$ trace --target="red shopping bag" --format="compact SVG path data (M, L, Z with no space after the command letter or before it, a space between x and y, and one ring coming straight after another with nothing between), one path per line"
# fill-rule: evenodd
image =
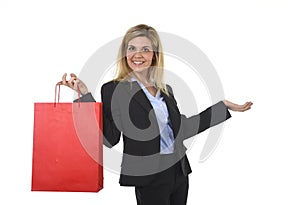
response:
M103 167L102 138L102 104L93 102L63 103L34 103L34 110L33 150L32 159L32 178L31 191L58 191L81 192L97 192L103 188Z

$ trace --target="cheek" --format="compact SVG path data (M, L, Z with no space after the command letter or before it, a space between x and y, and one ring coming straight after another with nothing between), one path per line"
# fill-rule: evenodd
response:
M150 54L146 56L147 61L152 62L152 61L154 57L154 55L152 54Z
M126 59L129 59L133 56L131 55L127 53L126 52L126 57L125 55Z
M127 53L125 57L128 64L131 62L130 60L132 57L133 56L129 54L129 56Z

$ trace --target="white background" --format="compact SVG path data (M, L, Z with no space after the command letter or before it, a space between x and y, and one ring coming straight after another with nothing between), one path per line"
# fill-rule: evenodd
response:
M245 113L232 113L233 117L226 122L220 143L211 157L203 163L199 163L199 157L207 133L200 134L188 155L194 172L190 176L190 187L188 204L232 204L299 204L300 175L299 160L300 155L299 124L299 78L296 72L300 69L299 56L300 52L299 7L296 0L252 0L168 1L110 1L72 0L33 1L0 0L0 23L1 113L0 174L0 204L16 204L20 203L41 204L135 204L134 188L119 187L118 180L119 176L105 169L104 189L97 193L55 193L31 192L31 172L33 125L33 102L52 102L54 97L54 84L61 79L62 73L79 73L83 65L96 50L108 42L123 35L128 28L140 23L146 23L163 32L173 33L190 41L199 47L209 58L220 76L225 92L225 97L233 102L240 103L250 100L254 102L253 109ZM63 89L63 100L71 101L72 95L68 96L69 90ZM199 108L205 109L209 104L200 100Z

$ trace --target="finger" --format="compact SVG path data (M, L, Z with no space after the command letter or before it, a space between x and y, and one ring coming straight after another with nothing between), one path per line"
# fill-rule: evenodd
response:
M242 106L247 107L249 104L249 102L247 102Z
M251 109L252 104L254 104L252 102L248 102L244 109L243 110L243 111L247 111L247 110Z
M76 74L72 73L71 72L70 76L73 77L77 78Z
M249 108L254 104L252 102L248 102L246 106L248 108L249 106Z
M248 108L244 110L246 111L252 109L250 108L252 107L248 107Z
M71 77L69 81L67 83L69 87L74 88L74 83L76 79L75 77Z
M235 111L240 112L242 112L246 109L245 104L244 105L240 105L236 106L236 107Z
M63 85L67 85L67 83L66 79L67 73L64 73L63 77L62 75L62 83Z
M252 105L252 103L251 102L247 102L242 106L246 108Z
M247 102L243 105L247 106L251 103L249 102Z
M80 80L79 79L75 79L74 82L74 90L79 91L80 91L79 88Z

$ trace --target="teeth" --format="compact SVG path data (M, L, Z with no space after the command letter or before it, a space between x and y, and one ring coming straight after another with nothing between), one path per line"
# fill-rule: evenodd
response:
M143 63L143 62L134 61L133 63L139 65Z

